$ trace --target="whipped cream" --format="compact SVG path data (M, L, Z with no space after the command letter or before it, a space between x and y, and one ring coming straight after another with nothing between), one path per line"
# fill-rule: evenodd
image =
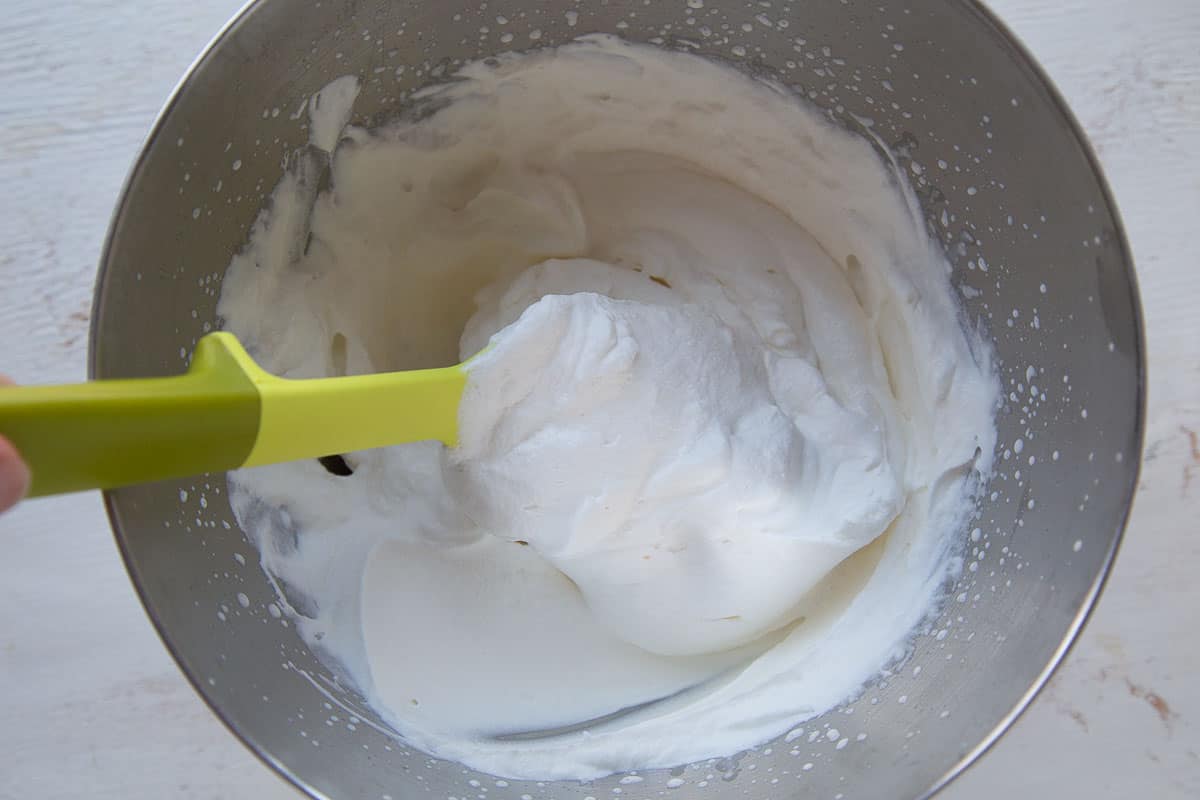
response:
M880 535L904 505L904 491L887 455L882 421L841 406L810 362L771 350L750 325L731 326L700 306L685 302L688 292L668 290L643 275L594 262L553 261L524 272L501 304L513 308L546 291L566 292L572 284L606 286L619 300L587 292L543 296L493 339L492 346L472 367L461 412L461 445L451 456L450 490L471 519L489 534L526 542L576 584L593 616L619 637L655 654L686 655L719 651L747 643L791 620L796 603L839 562Z
M312 105L314 147L333 151L329 189L316 195L315 163L294 163L226 274L219 312L266 368L292 378L437 366L472 357L455 450L428 442L346 455L355 474L338 478L311 461L241 471L229 477L234 508L305 641L411 744L488 772L516 778L579 779L724 755L758 744L844 701L900 652L955 564L953 543L991 459L998 390L986 346L959 315L945 258L927 235L911 191L865 139L834 126L787 91L700 58L589 36L568 46L465 66L455 82L419 94L420 115L372 130L345 126L357 86L341 78Z

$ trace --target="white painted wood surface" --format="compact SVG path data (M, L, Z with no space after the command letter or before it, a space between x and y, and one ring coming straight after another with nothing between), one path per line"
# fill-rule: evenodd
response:
M1047 690L991 754L943 794L946 800L1061 797L1182 799L1200 797L1200 521L1200 278L1195 243L1200 220L1200 4L1193 0L994 0L993 6L1030 47L1067 97L1100 154L1127 224L1137 262L1148 323L1151 385L1146 461L1137 506L1114 576L1083 639ZM27 504L0 520L0 798L245 798L292 800L297 796L226 733L186 684L149 627L125 575L94 494ZM163 99L193 57L236 7L239 0L44 3L39 0L6 0L0 32L0 368L26 383L82 379L92 280L102 237L123 176Z

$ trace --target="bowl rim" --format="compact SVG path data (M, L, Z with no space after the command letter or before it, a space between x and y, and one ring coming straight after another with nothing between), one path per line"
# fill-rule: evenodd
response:
M1135 361L1137 382L1133 439L1137 456L1130 470L1109 548L1074 618L1069 625L1059 645L1026 691L978 744L963 754L918 800L929 800L972 766L993 747L1031 705L1075 646L1095 610L1111 575L1127 529L1140 479L1144 446L1147 393L1147 362L1144 315L1135 263L1126 230L1111 187L1089 138L1061 92L1027 46L1005 22L981 0L959 0L1010 44L1048 94L1096 179L1104 202L1111 216L1128 284L1132 315Z
M1144 314L1132 251L1115 198L1092 144L1058 88L1021 39L981 0L956 0L1012 47L1054 106L1099 185L1100 193L1112 220L1129 289L1132 317L1137 384L1133 436L1137 457L1131 467L1108 550L1080 606L1057 647L1029 687L976 745L968 750L915 800L928 800L979 761L1030 706L1073 649L1091 617L1108 582L1129 522L1141 473L1144 444L1147 391L1147 366ZM216 52L218 46L250 17L256 7L268 0L247 0L210 39L179 79L150 127L122 184L102 246L94 287L88 338L88 379L97 380L100 318L107 287L112 247L126 212L131 190L146 164L149 152L198 71ZM166 650L191 686L226 729L259 760L294 787L315 800L333 800L294 773L287 764L243 734L233 720L208 696L203 679L188 669L149 603L146 589L130 567L132 556L119 532L120 520L112 490L102 492L105 510L122 560L142 607Z

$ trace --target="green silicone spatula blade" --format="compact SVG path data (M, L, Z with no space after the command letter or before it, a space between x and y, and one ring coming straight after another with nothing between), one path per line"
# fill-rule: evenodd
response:
M422 440L439 440L452 447L457 443L458 406L467 380L465 366L336 378L292 380L271 375L258 366L231 333L218 332L200 339L188 372L174 377L95 381L76 385L0 389L0 433L17 447L33 473L31 496L110 488L184 476L308 458Z

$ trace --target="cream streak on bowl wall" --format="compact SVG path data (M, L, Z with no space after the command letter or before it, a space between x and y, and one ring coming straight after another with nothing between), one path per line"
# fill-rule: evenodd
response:
M452 452L433 442L347 455L354 476L334 477L313 461L244 471L230 477L234 507L306 641L417 747L501 776L585 779L626 769L673 765L751 747L847 699L900 651L956 564L954 544L992 461L998 389L987 347L963 318L949 287L949 264L926 234L910 190L867 141L828 122L788 92L694 57L592 36L565 47L466 66L456 82L420 93L411 116L374 130L345 127L357 84L343 77L310 103L314 146L294 160L225 278L219 313L267 368L292 378L445 365L492 346L472 367L460 415L462 444ZM505 736L566 728L624 710L629 713L555 736L512 739Z

